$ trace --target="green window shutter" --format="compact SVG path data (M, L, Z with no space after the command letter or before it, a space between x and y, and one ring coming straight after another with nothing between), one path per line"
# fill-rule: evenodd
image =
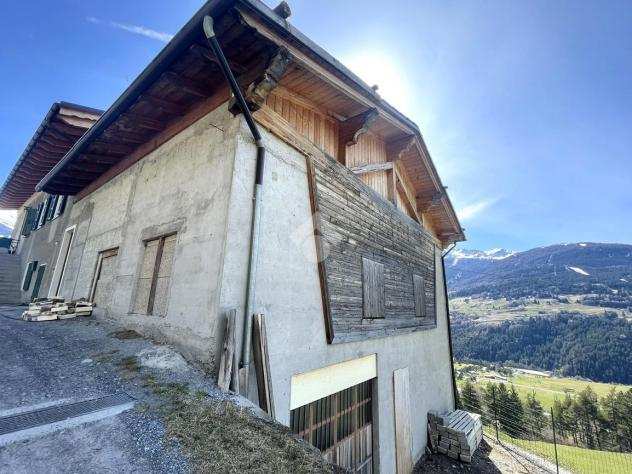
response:
M31 229L31 230L35 230L39 227L39 223L41 216L42 211L44 203L40 203L37 208L36 218L34 219L32 228Z
M58 208L56 212L56 216L62 215L64 212L67 202L68 196L59 196L59 203Z
M31 261L28 265L26 271L25 276L22 287L22 290L26 291L29 289L34 271L37 267L38 262L36 261Z
M53 196L50 196L50 201L48 207L47 215L46 217L46 221L52 220L53 219L57 203L58 197L57 195Z
M28 206L25 210L25 215L22 227L20 234L23 236L28 236L33 228L34 222L32 222L36 219L37 213L37 209Z

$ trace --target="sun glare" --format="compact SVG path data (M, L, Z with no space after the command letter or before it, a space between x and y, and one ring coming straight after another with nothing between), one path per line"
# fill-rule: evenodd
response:
M378 51L362 51L344 58L342 62L357 75L371 86L378 85L378 94L391 104L404 112L407 112L407 100L410 96L410 91L409 82L402 67L386 53Z

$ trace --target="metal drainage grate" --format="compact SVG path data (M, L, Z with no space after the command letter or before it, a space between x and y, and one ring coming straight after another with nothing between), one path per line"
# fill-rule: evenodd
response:
M95 399L82 401L63 405L53 406L0 418L0 436L11 433L49 424L92 413L119 405L129 403L135 400L125 393L120 393Z

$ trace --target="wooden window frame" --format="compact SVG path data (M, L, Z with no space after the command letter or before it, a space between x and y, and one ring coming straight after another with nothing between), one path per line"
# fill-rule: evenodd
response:
M65 229L62 238L59 249L59 251L53 272L49 289L48 294L49 297L55 297L59 296L59 291L61 288L62 281L67 267L68 260L76 232L76 224Z
M89 296L89 301L94 301L94 298L98 281L100 276L103 258L113 256L118 256L119 250L118 246L99 251L94 273L91 285Z
M171 232L155 237L147 238L142 241L143 245L143 255L140 264L141 266L148 243L154 241L158 240L158 246L156 252L156 256L154 260L151 281L149 295L146 308L144 313L140 313L138 314L153 315L154 308L156 288L158 281L158 276L162 259L164 244L166 239L177 234L177 232ZM138 296L138 286L140 279L140 273L141 269L139 267L139 273L137 279L137 290L132 303L135 308L135 300Z

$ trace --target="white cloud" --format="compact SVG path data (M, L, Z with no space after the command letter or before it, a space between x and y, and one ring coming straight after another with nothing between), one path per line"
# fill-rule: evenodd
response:
M457 210L457 215L461 221L465 221L471 219L485 210L496 203L500 199L496 198L487 198L479 201L465 206Z
M140 25L132 25L111 21L104 21L94 17L87 17L86 20L91 23L97 24L101 24L126 31L135 34L166 43L167 43L172 39L174 35L164 32L153 30Z

